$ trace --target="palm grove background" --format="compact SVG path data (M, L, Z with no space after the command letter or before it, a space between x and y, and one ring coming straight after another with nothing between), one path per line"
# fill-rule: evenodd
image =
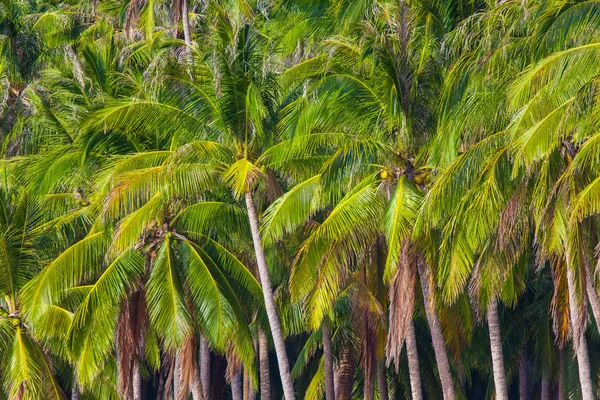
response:
M15 399L329 399L595 399L600 377L600 299L597 291L600 195L600 1L547 0L230 0L0 0L0 129L3 156L0 163L0 398Z

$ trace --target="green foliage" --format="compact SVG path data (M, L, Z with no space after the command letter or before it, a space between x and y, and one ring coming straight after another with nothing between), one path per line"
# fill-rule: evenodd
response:
M182 386L184 399L198 373L200 341L207 340L212 353L226 356L228 386L243 372L257 389L259 370L257 338L265 334L280 355L283 346L289 359L297 397L324 398L326 370L322 339L323 322L331 324L333 355L341 391L355 398L376 398L384 389L374 376L385 360L395 365L383 371L398 397L411 391L405 346L408 323L416 331L423 388L428 398L442 397L440 349L447 353L457 398L491 398L496 392L485 313L497 302L509 393L516 392L520 365L527 365L532 393L548 382L556 393L562 370L568 395L581 396L580 367L571 362L583 336L590 355L598 351L598 320L587 316L600 305L597 287L600 209L600 105L599 100L600 4L595 1L383 1L309 0L207 2L180 0L68 1L0 0L0 363L1 399L64 399L77 392L83 399L132 398L141 380L147 397ZM272 287L260 280L263 250ZM591 375L597 377L600 366L592 356ZM271 362L271 382L280 378ZM280 397L278 382L272 385L273 397Z

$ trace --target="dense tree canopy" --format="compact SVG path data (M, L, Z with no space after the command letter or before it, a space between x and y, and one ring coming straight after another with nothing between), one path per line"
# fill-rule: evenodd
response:
M600 397L600 215L600 2L593 0L380 0L63 0L0 0L0 399L156 399L160 400L351 399L595 399Z

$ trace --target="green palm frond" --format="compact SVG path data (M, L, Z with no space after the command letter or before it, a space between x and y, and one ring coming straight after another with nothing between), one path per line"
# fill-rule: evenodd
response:
M146 285L146 292L150 321L159 338L164 342L164 346L170 351L174 351L181 344L192 329L190 316L185 304L182 282L181 272L177 265L173 250L174 240L168 233L153 262L153 266Z
M255 181L263 175L263 171L245 158L242 158L230 166L228 170L225 172L224 179L231 187L236 198L240 198L245 193L251 190Z
M265 211L262 221L262 230L265 234L265 239L266 243L280 239L287 233L291 233L315 214L320 207L319 203L320 175L316 175L294 187L278 199Z
M33 320L42 315L47 307L60 301L66 294L66 290L76 286L87 279L94 277L101 265L101 258L99 254L105 253L101 250L106 248L107 244L104 231L90 234L64 251L23 288L20 297L25 315Z
M246 210L234 205L228 203L216 201L206 201L190 205L183 209L175 216L171 222L171 226L188 235L196 236L197 235L204 235L211 231L216 231L222 233L248 232L249 230Z
M406 177L402 176L396 185L396 189L391 200L387 206L383 222L385 230L388 246L384 279L387 282L391 282L396 273L400 254L403 241L411 236L415 225L420 208L423 196Z

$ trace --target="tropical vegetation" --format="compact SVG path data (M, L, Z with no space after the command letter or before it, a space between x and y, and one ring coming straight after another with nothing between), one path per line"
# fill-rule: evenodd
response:
M600 60L600 3L596 0L235 0L0 0L0 399L157 399L161 400L350 399L594 399L600 397Z

